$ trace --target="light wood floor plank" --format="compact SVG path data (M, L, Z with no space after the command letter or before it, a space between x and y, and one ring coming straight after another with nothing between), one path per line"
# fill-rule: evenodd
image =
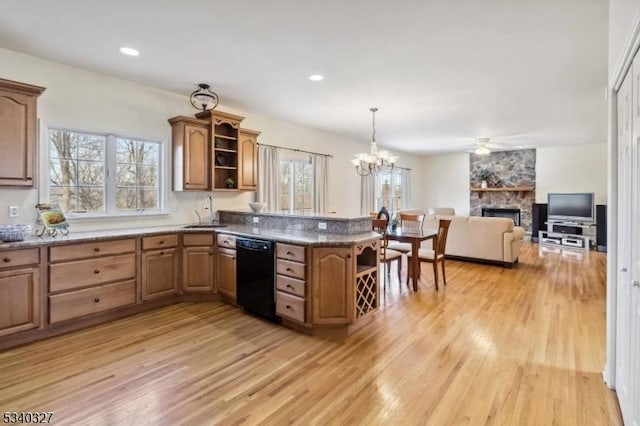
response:
M539 252L537 245L525 244L519 265L512 269L447 260L448 287L435 292L431 267L423 265L423 275L417 295L397 281L394 269L374 322L346 338L321 338L304 335L263 321L222 303L179 304L0 353L0 411L54 411L54 424L168 424L316 424L547 425L621 425L615 394L604 386L601 375L605 352L605 254L581 252L582 258Z

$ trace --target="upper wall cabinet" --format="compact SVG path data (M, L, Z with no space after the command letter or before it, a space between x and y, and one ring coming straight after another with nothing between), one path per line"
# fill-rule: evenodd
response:
M172 126L173 177L173 191L196 190L202 191L210 189L210 161L211 155L209 131L210 123L202 120L179 116L169 120Z
M239 128L244 117L215 110L198 113L195 119L188 117L176 117L169 119L173 129L172 135L173 155L173 179L175 191L220 191L257 190L257 138L260 132Z
M8 80L0 79L0 186L7 186L31 188L35 187L37 164L37 98L46 88Z
M260 132L247 129L240 129L239 134L239 181L238 183L239 189L246 190L256 190L258 182L258 146L257 137L259 136Z

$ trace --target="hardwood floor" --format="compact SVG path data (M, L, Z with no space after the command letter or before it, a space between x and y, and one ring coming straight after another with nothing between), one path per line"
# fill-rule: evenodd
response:
M519 265L512 269L447 260L447 287L435 292L430 265L423 266L422 281L417 295L398 283L394 270L374 322L345 339L313 338L263 321L221 303L180 304L0 353L0 411L54 411L54 424L286 424L497 424L620 425L621 421L614 393L606 388L601 377L605 351L605 254L590 252L581 259L553 254L539 255L537 245L525 244Z

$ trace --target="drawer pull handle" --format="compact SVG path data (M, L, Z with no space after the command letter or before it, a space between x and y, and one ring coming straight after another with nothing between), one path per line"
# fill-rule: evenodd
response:
M211 252L207 253L211 256L213 255L213 252Z
M159 245L162 245L166 242L164 240L160 240L159 243Z
M11 258L10 257L6 257L2 260L7 263L11 262Z
M230 244L228 240L224 240L223 243L223 244L228 245Z
M95 247L94 250L96 252L100 252L100 248L99 247Z
M286 288L293 289L295 288L289 284L288 285L287 283Z
M293 309L290 305L286 305L286 309L293 310Z
M289 251L288 252L287 250L286 255L291 256L293 256L293 253Z
M351 259L351 255L349 253L346 257L347 259Z
M95 274L99 274L100 272L100 270L99 269L95 269L94 272Z
M237 258L234 256L233 255L232 260L235 260Z
M95 297L97 298L94 298L94 303L98 303L100 302L100 298L99 297Z
M287 272L294 272L293 269L292 269L288 267L286 269Z

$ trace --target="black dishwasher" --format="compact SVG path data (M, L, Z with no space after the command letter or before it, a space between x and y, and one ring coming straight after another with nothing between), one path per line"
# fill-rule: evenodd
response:
M236 238L237 258L237 303L246 310L264 317L273 321L279 320L275 313L275 257L274 242L243 238Z

